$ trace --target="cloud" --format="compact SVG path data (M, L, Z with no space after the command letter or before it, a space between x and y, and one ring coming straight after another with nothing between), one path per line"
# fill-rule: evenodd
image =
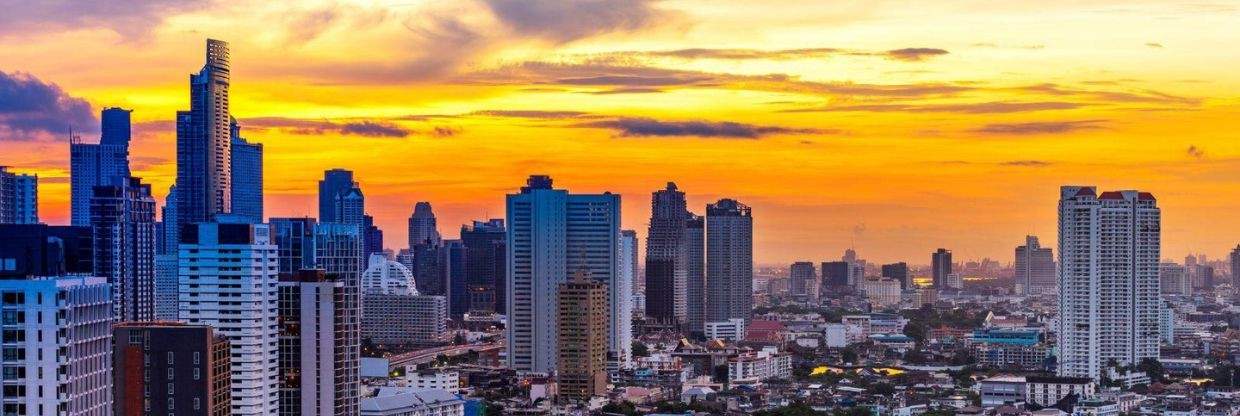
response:
M483 110L470 113L472 115L498 117L523 118L540 119L561 119L578 118L588 115L589 113L577 111L556 111L534 110Z
M403 138L409 136L413 131L397 125L388 121L374 120L352 120L340 122L325 120L313 120L277 117L248 118L239 121L243 128L256 129L284 129L293 134L304 135L317 135L332 134L353 135L367 137Z
M20 72L8 73L0 71L0 137L22 140L39 139L39 136L68 134L71 129L76 132L90 132L98 130L98 125L90 104L83 99L71 96L57 85L40 80L32 75Z
M655 6L655 0L485 0L484 3L499 21L517 35L536 38L559 44L612 32L631 32L651 27L671 19L672 14Z
M1046 167L1051 165L1053 163L1039 160L1014 160L1000 163L1000 165L1006 166L1023 167Z
M677 50L634 52L649 56L658 57L670 57L688 59L707 59L740 60L758 59L783 60L825 57L846 52L846 50L835 48L808 48L771 50L749 49L741 49L690 48Z
M1075 121L1037 122L1013 123L994 123L986 125L973 131L977 133L999 135L1023 135L1056 134L1067 133L1082 130L1098 129L1107 120L1081 120Z
M1092 90L1071 88L1052 83L1044 83L1014 88L1018 91L1027 92L1034 92L1057 96L1076 96L1111 103L1149 103L1187 105L1200 105L1201 99L1179 96L1146 89L1132 89L1125 91ZM1100 81L1091 81L1098 85Z
M801 109L786 110L785 112L896 112L927 113L940 112L949 113L986 114L1075 109L1084 106L1083 104L1067 102L1051 102L994 102L947 104L902 104L898 103L886 104L871 104L841 105Z
M691 121L662 121L649 118L617 118L619 119L596 121L577 125L581 127L603 128L617 130L622 137L672 137L685 136L748 139L756 139L766 135L779 134L806 134L823 133L823 130L791 128L774 126L763 126L733 122Z
M928 58L948 54L946 50L934 48L904 48L900 49L890 50L886 52L886 56L892 59L911 62L922 61Z
M169 16L206 7L211 2L200 0L121 0L99 1L46 1L0 0L0 29L0 35L23 35L94 28L105 28L113 31L126 40L136 40L147 36Z
M1191 145L1187 148L1186 152L1188 156L1197 159L1203 159L1205 156L1205 150L1195 145Z
M1145 47L1146 46L1151 48L1160 49L1165 47L1160 43L1152 42L1147 42L1149 43L1145 43Z

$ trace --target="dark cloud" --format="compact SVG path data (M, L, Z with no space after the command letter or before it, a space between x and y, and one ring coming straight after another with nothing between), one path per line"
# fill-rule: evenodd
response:
M1060 134L1083 130L1098 129L1107 120L1080 120L1075 121L1034 122L1016 123L991 123L973 131L978 133L998 135L1027 135L1050 134Z
M239 121L243 128L258 129L284 129L294 134L305 135L316 135L333 134L352 135L368 137L378 137L401 138L406 137L414 132L387 121L375 120L351 120L339 122L327 120L315 120L275 117L263 117L246 119Z
M1083 104L1067 102L984 102L980 103L942 104L902 104L898 103L886 104L869 104L841 105L801 109L786 110L786 112L896 112L929 113L939 112L950 113L981 114L1007 113L1070 109L1081 108Z
M922 61L928 58L948 54L946 50L934 48L904 48L886 51L886 56L892 59L911 62Z
M454 136L460 133L460 129L456 127L448 126L434 126L428 133L428 135L441 138Z
M83 99L71 96L57 85L52 83L47 83L29 74L20 72L8 73L0 71L0 137L16 140L30 140L44 138L49 135L66 135L72 130L76 132L89 132L98 131L98 124L90 104Z
M203 0L120 0L98 1L68 1L60 0L40 1L18 0L0 0L0 35L19 35L96 28L106 28L117 33L127 40L135 40L147 36L170 15L206 7L211 2Z
M1165 47L1160 43L1153 42L1149 42L1144 45L1151 48L1160 49Z
M648 0L483 0L485 4L499 21L519 36L537 38L559 44L612 32L630 32L654 26L671 18L669 13L655 6L656 1Z
M1053 163L1039 160L1016 160L1014 161L1010 161L999 163L1004 166L1025 167L1046 167L1051 165Z
M591 122L577 125L583 127L602 128L616 130L622 137L671 137L688 136L745 139L756 139L766 135L781 134L808 134L823 133L824 131L813 129L803 129L774 126L761 126L734 122L690 121L663 121L647 118L620 118L616 119Z
M1202 159L1205 157L1205 153L1204 149L1200 148L1195 145L1191 145L1187 148L1186 152L1188 156L1197 159Z

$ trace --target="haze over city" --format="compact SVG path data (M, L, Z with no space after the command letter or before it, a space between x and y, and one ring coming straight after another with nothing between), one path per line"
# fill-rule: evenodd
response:
M313 215L317 182L326 168L350 168L367 193L367 210L392 241L400 242L415 201L432 201L445 236L472 219L503 216L503 194L514 192L529 174L547 174L571 191L621 193L624 227L646 234L650 193L675 180L696 212L719 198L734 198L754 208L754 259L761 264L836 258L851 245L873 262L907 260L921 264L935 247L950 247L959 259L1008 258L1027 233L1053 241L1058 186L1076 184L1153 192L1163 210L1163 257L1176 258L1199 252L1220 259L1235 242L1219 231L1240 229L1234 206L1240 191L1239 91L1237 9L1233 3L1094 1L781 2L778 8L762 2L674 1L524 2L494 1L362 3L171 2L91 3L30 2L8 5L0 23L0 116L1 164L40 176L40 217L50 224L69 223L68 135L97 136L99 109L116 106L134 110L133 175L142 177L161 202L175 176L175 111L188 107L185 78L200 65L204 37L229 40L232 54L232 112L250 140L265 145L266 213L271 216Z

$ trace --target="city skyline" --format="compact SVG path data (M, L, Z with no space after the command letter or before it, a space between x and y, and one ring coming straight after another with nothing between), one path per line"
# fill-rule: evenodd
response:
M719 198L736 198L755 208L755 263L834 260L850 246L871 262L921 261L938 246L952 250L958 259L1008 259L1025 234L1054 239L1055 217L1041 207L1054 203L1058 185L1089 183L1108 189L1143 189L1161 197L1165 257L1177 259L1194 252L1222 259L1236 243L1218 231L1240 227L1227 198L1240 190L1240 149L1234 129L1236 76L1228 71L1237 34L1225 29L1236 8L1099 1L1082 4L985 4L954 2L933 7L836 4L757 11L748 5L689 2L600 2L616 14L587 7L537 7L520 14L500 0L438 5L304 5L260 26L249 20L278 13L261 5L240 17L227 6L136 6L124 17L107 10L57 10L51 5L24 5L12 11L15 23L0 30L0 81L56 99L33 120L23 113L0 117L0 139L11 171L40 175L40 219L51 224L69 223L69 128L91 143L98 138L100 108L133 109L132 174L150 185L161 204L175 174L175 113L191 106L184 92L186 76L202 65L201 42L209 36L230 42L232 112L250 141L265 145L266 217L314 216L315 182L331 167L354 170L390 248L399 249L415 201L431 201L447 238L463 223L503 216L503 199L529 174L548 174L572 192L612 192L622 194L623 227L644 237L649 211L642 200L670 180L680 185L695 213ZM1156 27L1141 36L1097 27ZM479 17L452 27L461 9ZM243 27L256 33L243 39L230 34ZM1195 53L1213 45L1214 54Z

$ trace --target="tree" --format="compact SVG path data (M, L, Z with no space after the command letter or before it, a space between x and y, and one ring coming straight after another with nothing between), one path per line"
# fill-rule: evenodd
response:
M1142 371L1148 374L1152 382L1156 382L1160 383L1166 381L1165 375L1165 371L1161 363L1158 359L1148 357L1143 359L1137 366L1138 370Z
M649 352L648 347L644 343L637 341L632 341L632 351L633 357L649 357Z
M871 389L875 394L884 395L890 395L895 394L896 390L891 384L885 382L881 382L874 385Z

